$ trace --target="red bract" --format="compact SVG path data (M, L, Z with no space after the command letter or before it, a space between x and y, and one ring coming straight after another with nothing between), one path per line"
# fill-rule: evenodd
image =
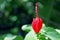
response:
M34 18L32 23L32 27L35 32L35 33L39 33L40 29L41 31L42 25L42 19L38 17L38 4L36 2L36 18Z

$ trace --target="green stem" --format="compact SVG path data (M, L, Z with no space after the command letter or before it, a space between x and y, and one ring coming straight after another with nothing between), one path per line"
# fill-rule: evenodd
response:
M39 37L40 33L39 32L37 35L37 39L41 40L40 39Z

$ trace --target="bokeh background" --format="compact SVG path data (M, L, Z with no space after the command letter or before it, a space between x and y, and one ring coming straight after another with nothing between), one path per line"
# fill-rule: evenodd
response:
M43 22L46 26L48 26L52 27L56 29L56 28L59 29L60 29L60 0L0 0L0 35L6 34L10 33L14 35L20 35L24 38L25 38L26 32L25 32L20 28L24 25L27 24L31 24L33 19L35 16L35 3L38 2L39 7L38 11L39 9L39 17L42 18Z

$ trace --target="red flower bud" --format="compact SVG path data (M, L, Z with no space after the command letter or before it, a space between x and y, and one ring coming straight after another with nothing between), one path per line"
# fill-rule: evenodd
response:
M38 17L38 4L36 2L36 18L34 18L32 23L32 27L35 33L39 33L40 29L41 31L42 25L42 19Z

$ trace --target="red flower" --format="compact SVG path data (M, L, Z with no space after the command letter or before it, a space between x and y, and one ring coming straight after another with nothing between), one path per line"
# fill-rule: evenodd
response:
M32 27L35 32L35 33L39 33L40 29L41 31L42 25L42 19L38 17L38 4L36 2L36 18L34 18L32 23Z

